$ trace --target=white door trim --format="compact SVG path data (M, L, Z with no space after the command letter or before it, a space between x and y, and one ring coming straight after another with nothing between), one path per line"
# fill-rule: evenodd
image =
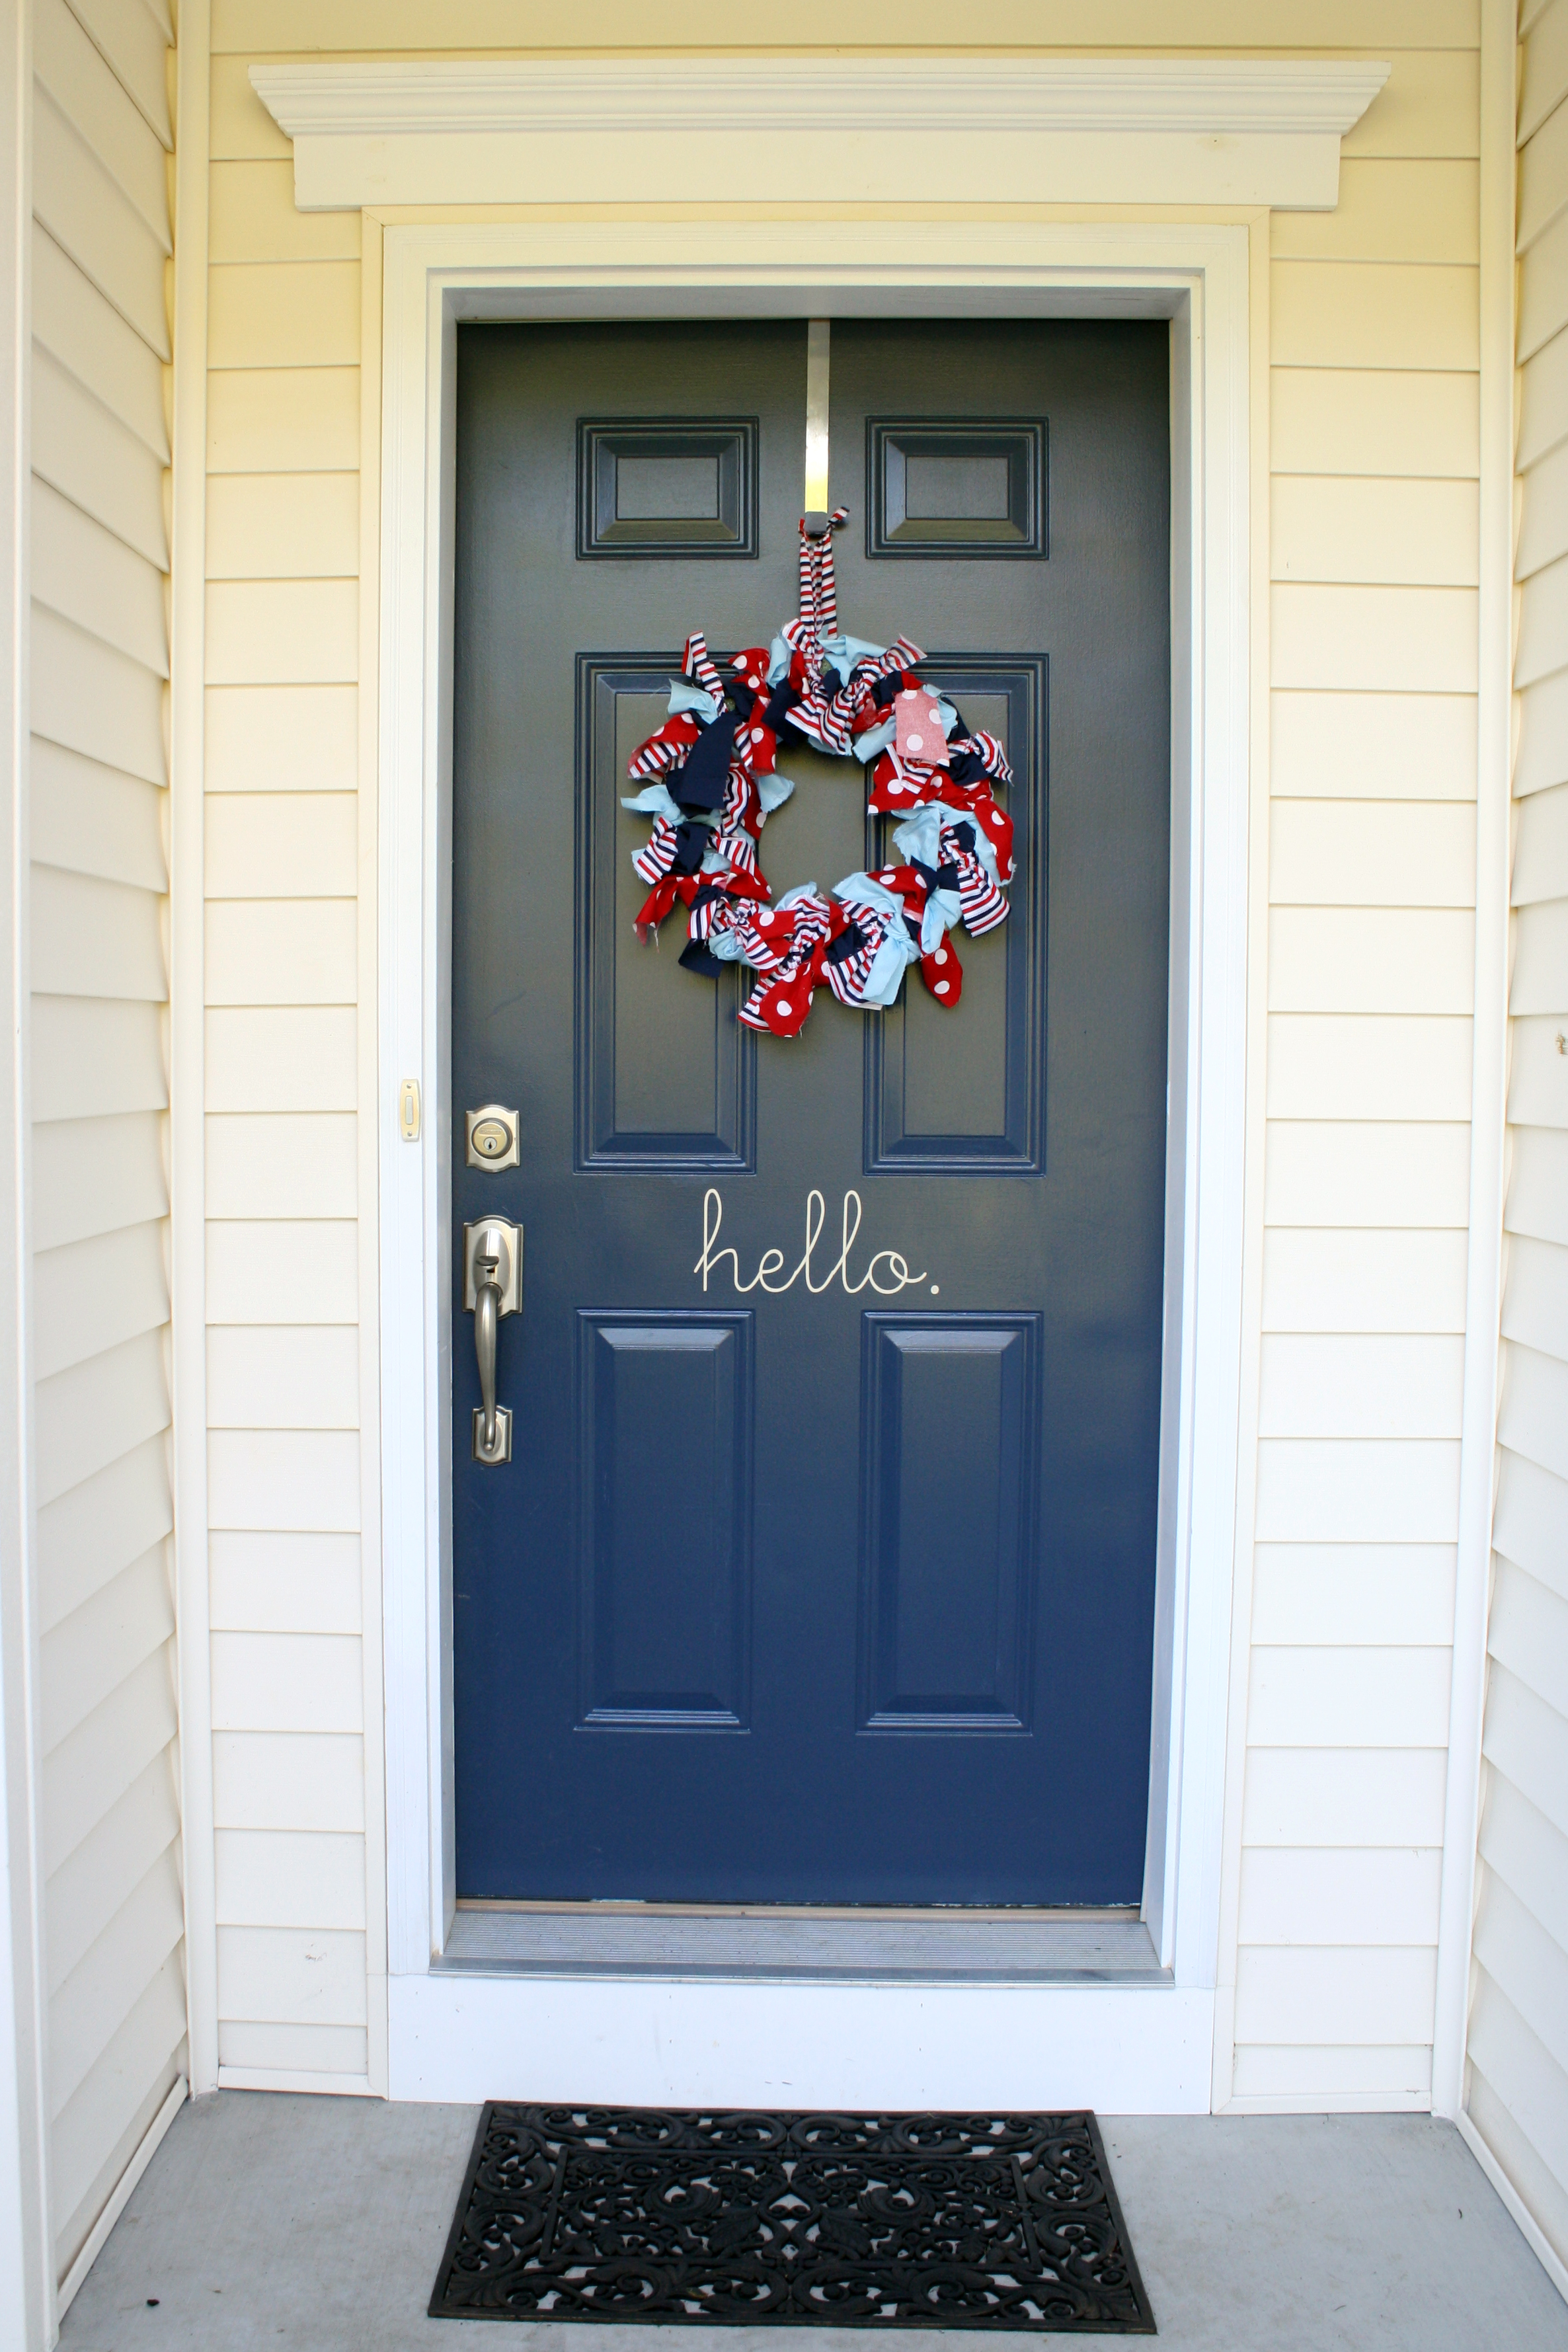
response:
M697 258L689 225L637 221L387 224L384 238L379 677L379 1067L381 1400L391 2088L395 2095L761 2099L915 2105L1005 2095L1012 2105L1206 2109L1218 1956L1227 1732L1233 1590L1250 1556L1250 1523L1238 1527L1245 1241L1262 1207L1248 1191L1249 762L1253 641L1249 390L1254 368L1248 226L1172 222L706 222ZM451 1916L447 1114L446 1056L455 329L464 318L866 314L1168 315L1173 330L1173 896L1166 1335L1151 1816L1145 1913L1169 1979L1148 1987L893 1988L833 1984L572 1981L431 1973ZM416 1146L399 1136L398 1088L417 1077L427 1114Z

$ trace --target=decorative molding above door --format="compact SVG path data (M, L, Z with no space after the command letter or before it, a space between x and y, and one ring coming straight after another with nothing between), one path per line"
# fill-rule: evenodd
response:
M1341 141L1383 89L1390 65L1360 59L1032 56L769 58L761 107L758 62L733 56L592 60L522 58L256 66L251 85L295 148L296 205L309 210L432 205L636 202L677 194L684 201L798 201L832 150L835 194L879 202L929 201L946 161L963 169L953 184L968 202L1239 205L1326 210L1337 203Z

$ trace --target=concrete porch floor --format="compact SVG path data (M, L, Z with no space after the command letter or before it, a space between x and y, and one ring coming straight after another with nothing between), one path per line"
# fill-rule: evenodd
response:
M1115 2179L1166 2352L1568 2352L1568 2311L1453 2127L1417 2116L1324 2117L1100 2119ZM500 2352L493 2324L432 2321L424 2315L477 2123L475 2108L227 2091L183 2108L61 2325L64 2352L457 2352L465 2342ZM653 2352L649 2327L530 2323L517 2328L514 2352ZM704 2331L721 2352L866 2352L871 2330L727 2328ZM934 2352L940 2333L898 2331L900 2352Z

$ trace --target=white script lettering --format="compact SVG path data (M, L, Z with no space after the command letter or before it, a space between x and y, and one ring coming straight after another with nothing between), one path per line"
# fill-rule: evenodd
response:
M858 1193L848 1190L843 1199L841 1252L821 1280L814 1278L812 1256L822 1233L826 1210L823 1194L815 1188L807 1193L805 1247L802 1258L783 1281L774 1278L784 1271L784 1256L777 1248L764 1249L751 1280L742 1281L737 1251L731 1246L716 1247L724 1209L720 1192L711 1187L704 1193L702 1250L693 1271L701 1275L703 1292L707 1293L710 1275L728 1257L734 1290L741 1295L758 1287L775 1295L786 1291L804 1275L807 1291L818 1296L840 1280L845 1292L854 1296L869 1286L878 1295L891 1296L927 1280L925 1272L911 1273L903 1256L894 1249L876 1252L858 1282L850 1279L847 1261L861 1222L862 1205ZM888 1278L879 1278L878 1269L885 1265Z

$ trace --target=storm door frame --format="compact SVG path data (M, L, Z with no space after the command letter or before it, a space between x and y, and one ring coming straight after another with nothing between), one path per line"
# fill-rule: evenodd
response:
M989 2095L983 2057L1009 2000L1008 2104L1207 2109L1216 2006L1228 1741L1246 1653L1232 1629L1238 1548L1250 1542L1250 1504L1237 1509L1247 1391L1242 1308L1249 1221L1260 1217L1247 1091L1249 940L1258 936L1248 837L1258 622L1251 409L1263 321L1255 293L1250 223L705 222L700 259L680 224L492 221L385 226L382 278L377 866L380 1424L390 2071L393 2095L764 2099L793 2034L810 2042L812 2086L790 2104L961 2105ZM889 1988L867 1979L804 1985L742 1975L721 1986L665 1975L549 1979L441 1969L455 1909L451 1637L449 916L456 329L467 321L882 316L1167 318L1172 329L1172 875L1165 1302L1150 1802L1143 1913L1160 1965L1143 1979L919 1987L927 2043L914 2054ZM715 2001L721 1994L734 2044L715 2076ZM405 1087L414 1078L425 1108L417 1141L404 1134ZM941 2095L949 2059L957 2097Z

